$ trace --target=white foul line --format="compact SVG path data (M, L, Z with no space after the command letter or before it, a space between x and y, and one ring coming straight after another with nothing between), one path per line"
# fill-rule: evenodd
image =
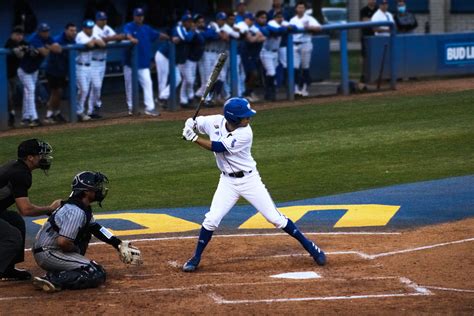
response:
M419 247L389 252L382 253L371 255L369 255L369 259L375 259L381 257L388 256L396 254L412 252L440 247L449 245L463 243L467 242L474 241L474 238L469 238L467 239L459 240L455 241L436 244Z
M448 291L461 292L470 293L474 293L474 290L466 289L447 288L443 287L431 286L422 286L425 288L437 290Z
M407 278L401 276L399 279L400 282L409 288L410 288L416 291L413 293L402 293L380 294L355 295L347 296L329 296L309 297L289 298L267 299L238 300L227 300L220 296L215 293L210 293L209 297L213 299L215 303L220 304L241 304L264 303L294 302L299 301L320 301L343 300L361 299L380 298L397 297L420 296L433 295L430 291L424 287L418 285Z

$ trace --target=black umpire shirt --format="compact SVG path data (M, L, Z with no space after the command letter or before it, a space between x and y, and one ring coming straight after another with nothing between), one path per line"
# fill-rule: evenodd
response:
M378 8L377 4L373 9L367 6L363 7L360 11L360 19L362 22L364 18L368 18L370 22L370 20L375 13L378 9ZM363 28L362 31L362 36L370 36L374 35L374 32L372 28Z
M32 176L31 171L23 160L19 159L20 160L13 161L0 166L0 213L15 203L15 198L28 197L28 191L32 184Z

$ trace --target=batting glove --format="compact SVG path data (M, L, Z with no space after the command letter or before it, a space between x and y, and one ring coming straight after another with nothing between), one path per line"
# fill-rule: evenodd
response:
M190 128L194 130L196 130L197 124L196 120L192 119L193 118L188 118L185 123L185 126Z
M183 137L185 140L194 142L198 139L198 135L195 133L193 129L187 126L185 126L183 130Z

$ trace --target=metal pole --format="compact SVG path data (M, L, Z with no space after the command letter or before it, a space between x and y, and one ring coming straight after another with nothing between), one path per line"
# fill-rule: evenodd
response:
M135 45L132 47L131 56L132 80L132 112L134 115L138 114L139 100L139 93L138 72L138 47L139 46Z
M234 97L238 96L238 78L237 71L238 73L237 64L237 42L235 39L231 39L230 42L230 71L231 89L231 93L232 97Z
M169 102L168 106L171 111L176 111L176 59L176 52L175 45L173 42L169 42L169 77L169 87L170 89Z
M391 78L391 88L392 90L396 90L397 75L397 68L396 47L396 30L393 24L390 28L390 52Z
M293 38L292 34L288 34L287 43L287 82L288 86L287 87L287 99L291 101L295 100L294 91L295 86L294 69L293 42Z
M8 127L8 83L7 74L6 59L7 51L0 53L0 130L6 130Z
M69 115L69 122L77 122L77 95L76 72L76 63L77 51L74 47L69 50L69 60L68 58L69 63L68 67L69 73L69 102L70 106Z
M348 60L347 37L347 30L341 30L340 35L340 51L341 73L341 85L342 91L344 95L349 95L349 67Z

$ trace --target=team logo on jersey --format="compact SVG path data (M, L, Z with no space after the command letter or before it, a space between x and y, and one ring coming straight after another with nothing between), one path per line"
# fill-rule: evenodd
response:
M233 139L231 143L231 146L233 149L237 140L235 139Z
M214 125L215 130L216 129L219 129L219 125Z

